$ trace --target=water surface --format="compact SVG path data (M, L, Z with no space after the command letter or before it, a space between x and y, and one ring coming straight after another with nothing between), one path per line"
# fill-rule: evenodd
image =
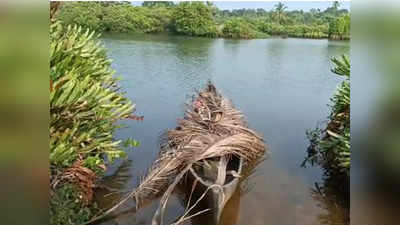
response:
M349 53L350 48L349 43L324 40L288 39L233 40L200 38L160 35L112 35L102 39L108 50L109 57L113 59L112 66L120 77L123 89L137 106L136 114L145 116L143 122L127 121L128 127L117 132L117 137L121 138L132 137L140 141L141 146L129 151L129 161L123 163L119 162L110 168L105 184L121 191L129 191L138 185L139 179L157 156L159 135L167 129L175 127L177 118L183 116L184 104L196 90L203 87L209 80L243 112L251 128L263 135L269 148L269 157L257 167L256 171L247 181L245 190L241 190L230 204L228 216L224 217L223 224L254 225L262 224L283 225L338 224L343 220L343 210L338 206L333 205L313 194L314 182L321 182L322 172L319 168L301 168L300 165L304 158L309 144L305 134L306 129L314 128L326 118L330 111L327 105L341 79L331 73L331 57ZM158 202L154 202L137 212L132 208L133 204L128 204L120 209L116 218L106 221L102 224L149 224ZM177 218L185 209L176 196L169 203L166 221L170 222ZM101 200L109 204L115 197L111 195Z

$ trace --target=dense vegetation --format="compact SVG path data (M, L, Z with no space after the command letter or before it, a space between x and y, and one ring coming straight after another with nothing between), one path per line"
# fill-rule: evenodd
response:
M92 204L93 192L97 178L101 176L106 168L106 162L110 162L125 155L121 145L122 140L114 140L113 133L118 127L115 122L120 119L130 116L134 108L133 104L119 90L116 80L113 76L114 72L110 66L110 61L106 56L105 49L101 46L96 34L78 26L66 26L53 19L50 28L50 123L49 127L50 145L50 178L51 182L50 193L50 216L51 224L81 224L89 219L98 212L96 205ZM129 138L125 143L131 146L138 144ZM93 24L97 20L90 20L92 28L100 27ZM86 17L91 13L85 13Z
M241 18L232 18L225 22L222 31L223 36L227 38L242 39L250 39L254 38L267 37L268 35L257 30L257 29L253 24L249 23L243 19Z
M217 28L213 18L213 15L210 7L207 6L200 2L182 2L173 8L172 27L176 33L194 36L207 36L214 37L218 36L217 32Z
M250 9L220 10L210 2L182 2L175 4L171 2L144 2L142 6L134 6L127 2L70 2L63 5L59 18L64 24L75 24L101 32L145 33L168 32L174 32L182 35L216 37L237 38L247 39L252 38L263 38L269 35L277 35L294 37L311 38L350 39L350 18L348 10L339 9L340 5L337 1L332 6L323 11L319 9L312 9L308 12L301 10L288 11L286 6L282 3L278 3L274 10L268 11L261 9Z
M338 86L337 90L332 99L331 113L329 117L329 121L327 127L323 130L319 128L315 130L306 132L311 142L311 145L308 151L309 154L304 163L308 163L312 164L316 163L322 166L325 170L326 175L338 181L339 185L336 186L342 192L349 193L349 182L351 161L350 160L350 63L348 58L343 55L341 59L333 58L332 60L335 64L335 68L331 71L337 75L344 76L345 80Z

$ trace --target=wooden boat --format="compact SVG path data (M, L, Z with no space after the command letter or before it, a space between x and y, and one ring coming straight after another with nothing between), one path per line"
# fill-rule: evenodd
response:
M233 156L233 155L226 156L204 160L201 164L193 166L188 173L187 177L184 180L184 184L188 195L192 195L191 205L203 196L200 207L197 206L198 210L210 209L206 216L212 217L211 218L210 224L219 225L223 210L226 204L238 188L240 176L242 173L244 161L242 157ZM192 194L192 187L194 187Z

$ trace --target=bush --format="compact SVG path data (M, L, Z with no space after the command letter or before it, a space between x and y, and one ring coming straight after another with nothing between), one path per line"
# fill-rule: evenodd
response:
M251 24L245 21L244 19L240 18L234 18L229 20L225 23L223 27L222 32L223 37L238 39L248 39L266 37L267 35L260 33L262 32L257 31L255 27Z
M101 18L102 18L103 11L102 10L103 8L101 4L97 2L69 2L60 5L62 6L57 16L65 25L73 25L75 24L82 27L82 28L100 32L104 30Z
M182 2L174 8L172 19L172 26L175 32L186 35L195 36L203 36L214 37L218 36L217 28L214 19L212 12L212 9L201 2Z
M320 25L316 25L312 26L301 24L303 25L290 25L285 27L288 36L292 37L309 38L327 38L326 29L327 31L326 26Z
M351 164L350 159L350 63L347 57L343 56L341 60L334 58L332 60L336 66L332 71L336 74L345 77L345 80L341 83L332 99L333 106L331 106L332 110L329 118L329 122L325 130L318 129L313 132L308 132L308 136L312 144L312 148L304 163L309 162L312 164L317 163L322 165L328 174L338 177L346 177L347 180L350 175L350 168Z
M261 22L260 24L259 22L258 28L260 31L266 33L270 35L281 35L287 33L285 32L285 28L284 26L277 23L275 23Z
M347 14L337 18L332 18L329 24L329 37L330 39L341 40L346 40L350 39L350 16L351 15Z
M58 17L65 25L72 25L76 24L85 28L101 32L103 31L119 33L148 33L164 31L169 26L171 15L171 10L166 7L136 7L129 4L124 4L116 2L70 2L64 3Z
M110 66L110 60L107 59L105 50L101 45L94 32L85 31L79 26L64 26L59 22L54 22L50 26L50 150L51 189L54 194L51 197L51 220L58 224L61 220L65 223L72 223L90 218L92 211L75 209L74 203L60 202L75 198L76 204L89 206L93 195L94 183L97 177L102 175L105 169L105 156L110 163L116 158L124 157L125 153L120 146L121 140L114 140L113 133L117 128L116 121L125 118L131 114L134 108L133 104L118 89L117 80L113 76L114 72ZM68 184L68 190L64 189ZM58 208L59 204L64 206Z

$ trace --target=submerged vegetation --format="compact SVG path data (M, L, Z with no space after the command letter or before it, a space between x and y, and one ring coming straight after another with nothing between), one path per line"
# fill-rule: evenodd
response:
M350 152L350 64L349 59L343 55L341 59L333 58L332 60L336 67L331 71L337 75L344 76L345 80L338 86L337 90L332 99L331 113L329 117L329 121L325 129L318 128L312 131L308 131L307 134L311 143L308 153L309 154L304 163L317 164L321 165L324 169L328 179L337 181L340 185L336 185L336 189L340 192L345 194L349 193L349 188L350 168L351 164L350 157L351 153Z
M133 33L147 33L170 32L183 35L245 39L256 38L264 38L271 35L276 35L305 38L350 39L350 19L349 12L345 9L339 9L340 4L336 2L330 7L323 11L319 9L312 9L308 12L301 10L288 11L287 6L279 2L272 11L267 11L261 8L257 9L246 9L220 10L211 2L182 2L178 3L170 2L143 2L142 6L134 6L129 2L68 2L63 5L58 17L65 24L77 24L83 27L100 32Z
M97 179L102 176L106 168L106 163L125 156L120 140L114 140L113 133L118 127L115 121L129 117L135 106L119 90L116 78L112 77L114 73L110 66L110 61L106 56L105 50L101 45L95 33L76 25L64 25L53 18L50 27L50 123L49 127L50 145L50 218L51 224L82 224L99 212L96 205L92 203L93 195ZM126 141L130 146L137 145L131 138Z

